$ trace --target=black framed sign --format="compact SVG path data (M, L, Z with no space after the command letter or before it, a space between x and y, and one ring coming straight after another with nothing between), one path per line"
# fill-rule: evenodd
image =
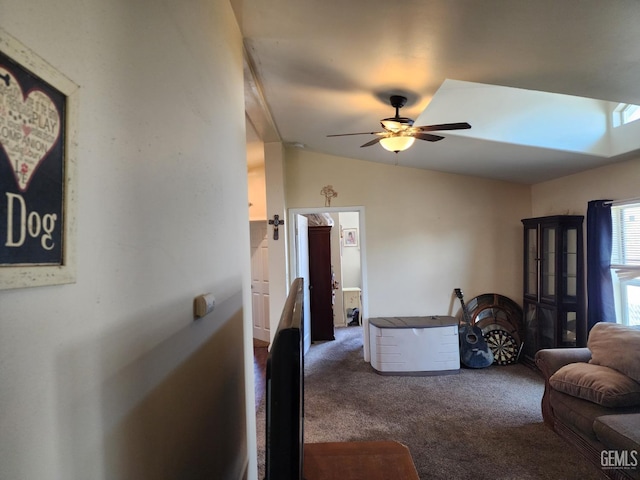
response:
M75 282L75 266L73 257L75 160L73 153L75 130L74 122L76 86L36 55L0 29L0 289Z

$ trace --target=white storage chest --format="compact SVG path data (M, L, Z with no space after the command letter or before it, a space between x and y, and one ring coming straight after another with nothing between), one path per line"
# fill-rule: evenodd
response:
M369 318L371 365L379 374L410 375L437 375L458 373L460 368L459 338L458 333L459 326L457 320L450 316L430 316L426 317L385 317Z

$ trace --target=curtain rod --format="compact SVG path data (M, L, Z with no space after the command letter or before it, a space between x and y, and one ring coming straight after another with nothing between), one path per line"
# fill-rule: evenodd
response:
M608 201L604 202L605 205L617 206L626 204L635 203L640 203L640 197L635 197L637 198L631 198L622 200L618 200Z

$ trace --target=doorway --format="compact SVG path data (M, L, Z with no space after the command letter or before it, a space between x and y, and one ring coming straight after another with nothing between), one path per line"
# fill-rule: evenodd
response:
M308 258L308 251L303 250L309 246L300 241L308 235L301 235L301 232L307 233L303 228L299 227L301 223L306 226L308 217L329 216L334 219L332 257L331 262L334 267L335 274L338 287L335 292L335 326L345 326L354 318L348 316L357 306L360 323L364 326L363 335L367 327L363 319L367 319L368 292L367 285L366 252L365 209L362 205L352 207L332 207L298 208L289 209L289 224L298 227L289 229L289 242L290 274L291 278L301 277L305 279L305 285L309 286L308 273L304 272L305 265L301 258ZM305 331L309 332L311 328L310 308L304 308ZM368 342L363 341L366 356L368 353ZM299 220L305 218L304 223Z
M268 254L267 221L251 221L250 226L251 270L251 291L252 307L253 329L253 338L265 342L270 342L269 298Z

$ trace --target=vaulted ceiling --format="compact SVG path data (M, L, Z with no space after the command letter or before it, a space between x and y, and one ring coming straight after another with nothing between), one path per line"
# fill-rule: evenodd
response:
M392 0L244 0L233 3L244 35L247 55L247 113L265 141L280 140L293 146L339 156L532 184L640 155L640 121L612 129L611 112L619 103L640 104L640 2L629 0ZM433 143L418 140L409 150L394 155L377 145L361 148L373 135L332 137L328 134L380 131L379 119L394 115L388 96L399 93L409 98L400 115L416 119L416 125L453 122L470 122L471 130L441 133L446 139Z

